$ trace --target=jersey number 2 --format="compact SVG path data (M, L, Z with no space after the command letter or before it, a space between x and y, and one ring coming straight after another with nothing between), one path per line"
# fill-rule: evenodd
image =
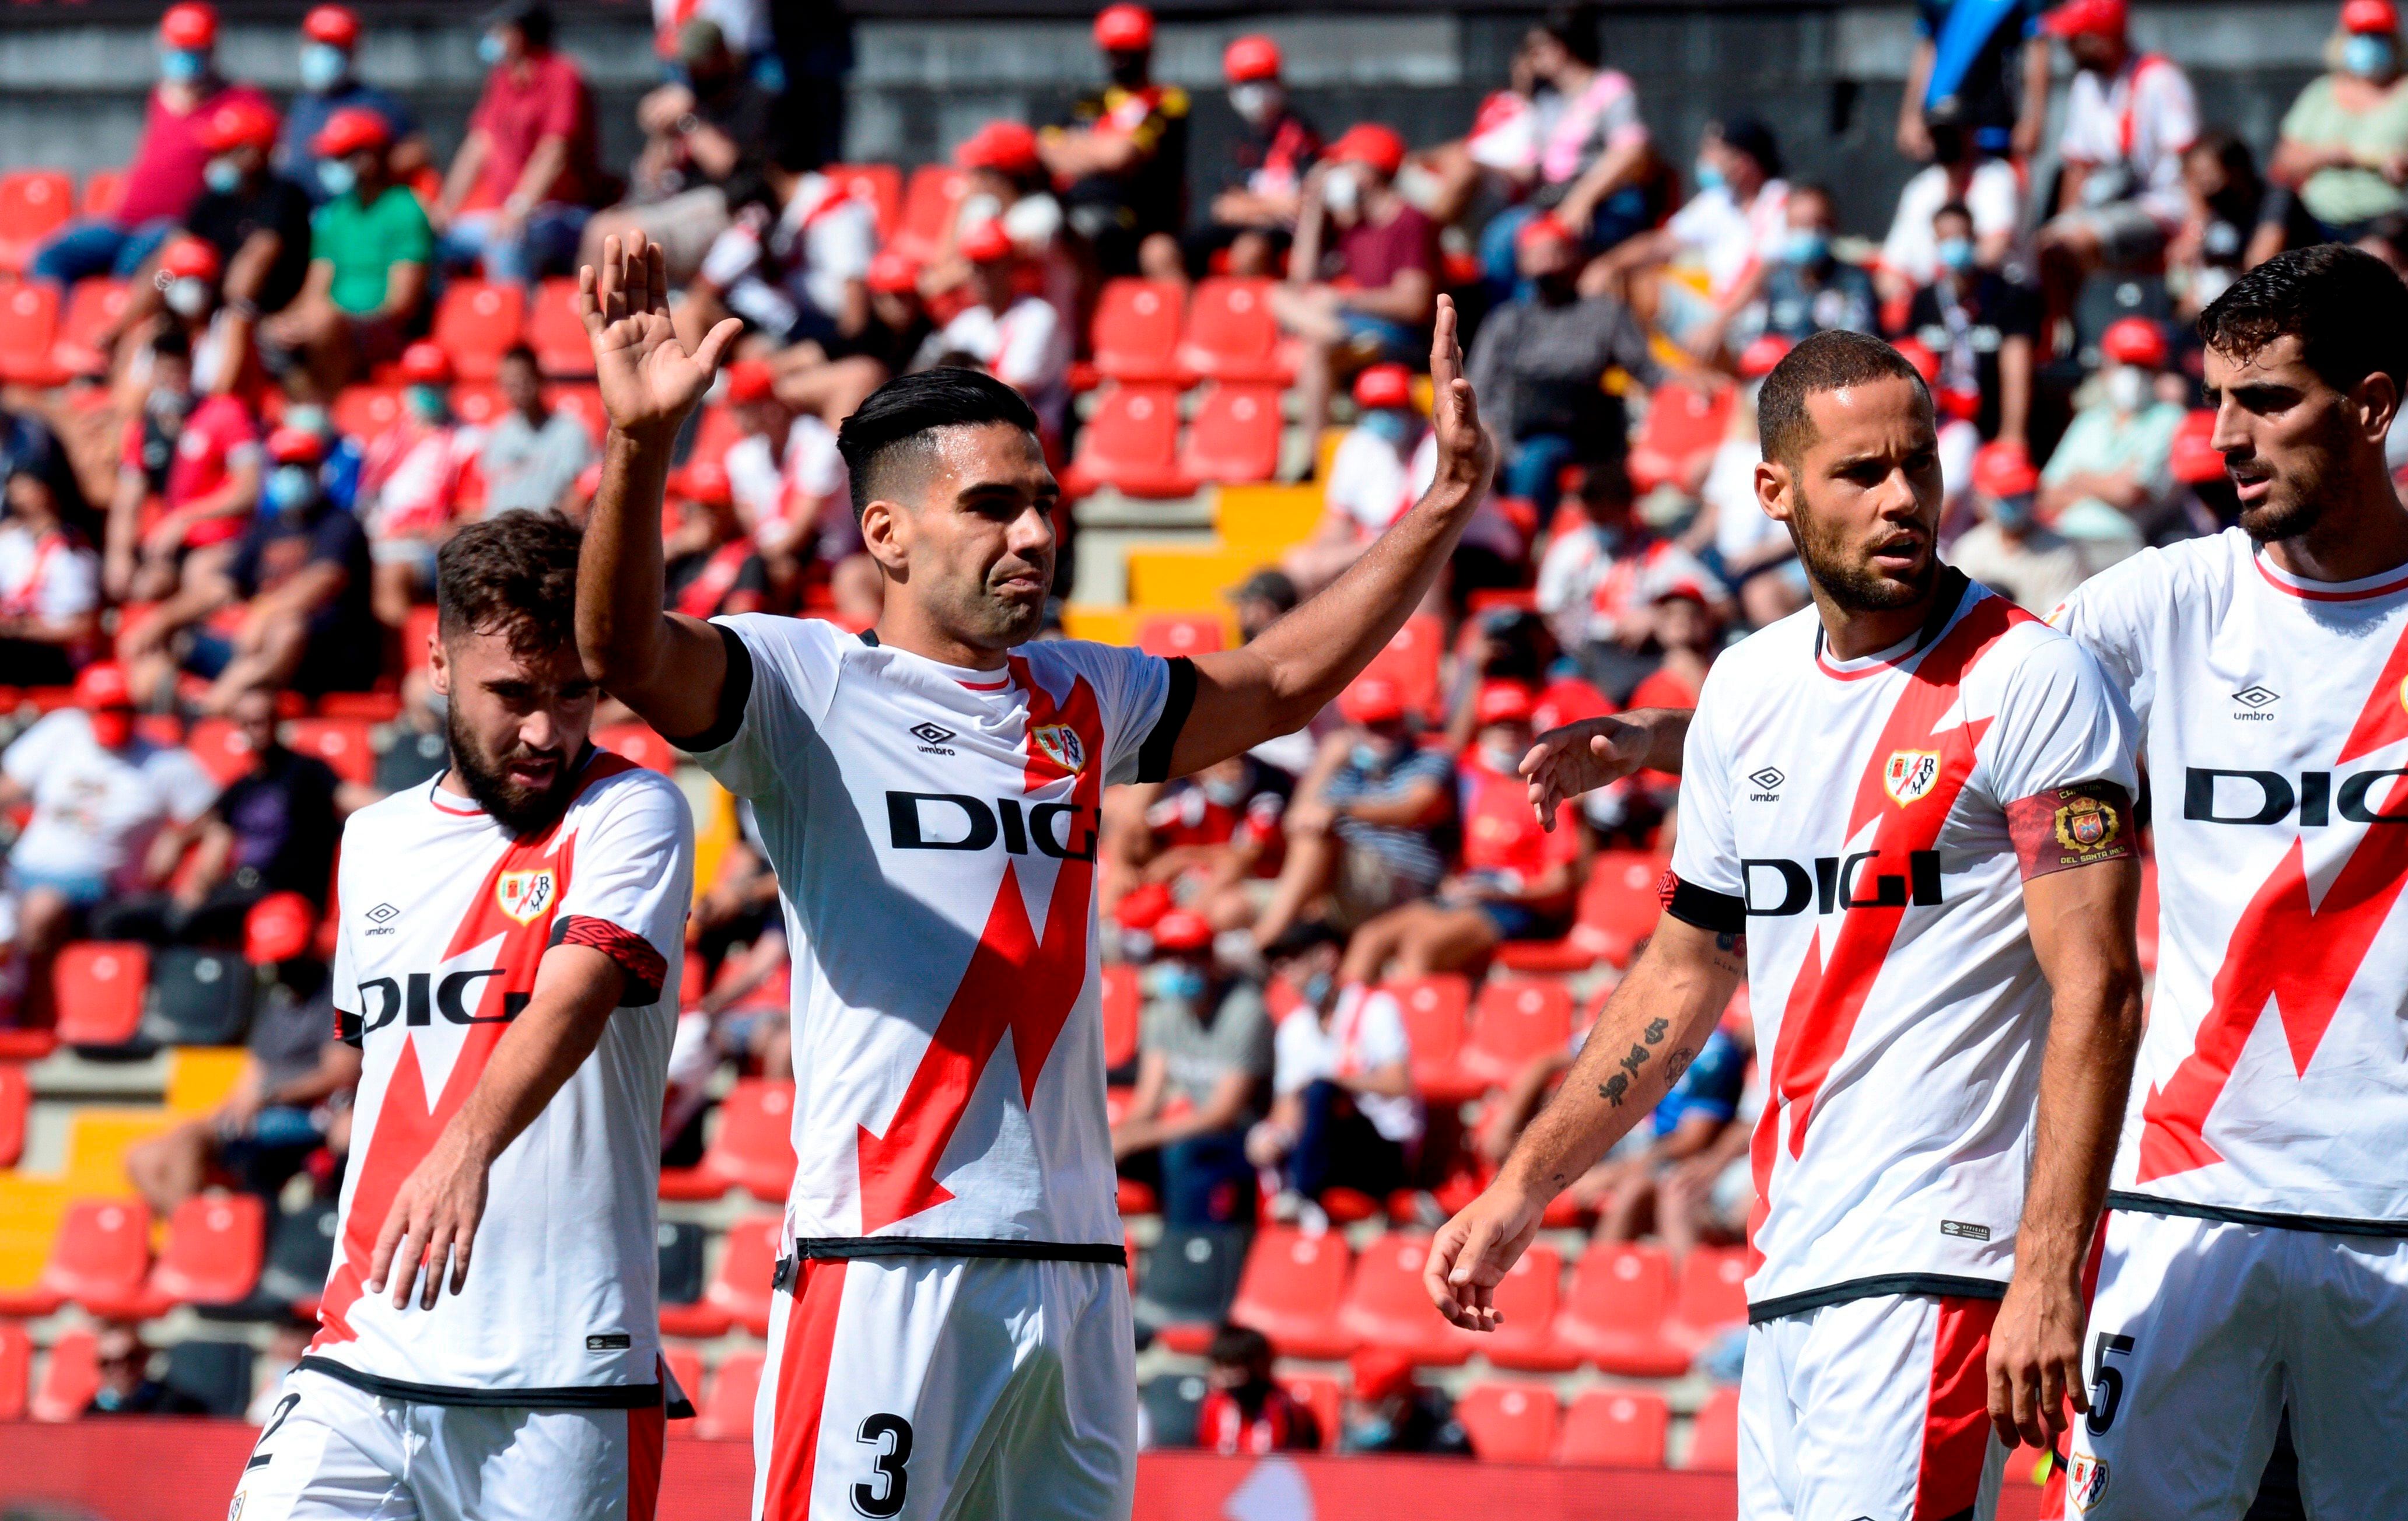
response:
M245 1465L245 1471L265 1466L271 1460L273 1455L258 1451L287 1419L301 1399L299 1394L288 1393L280 1398L260 1435L255 1441L253 1454Z
M857 1441L882 1448L872 1465L879 1481L855 1484L852 1491L853 1506L864 1516L883 1520L899 1514L905 1503L908 1486L907 1468L913 1443L912 1427L907 1419L893 1413L876 1413L863 1420Z

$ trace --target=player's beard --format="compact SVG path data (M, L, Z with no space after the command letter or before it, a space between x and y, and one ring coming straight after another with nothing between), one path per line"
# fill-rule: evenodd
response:
M1792 540L1809 578L1837 608L1854 613L1880 613L1910 607L1931 596L1941 565L1927 532L1922 553L1914 567L1902 578L1873 569L1866 553L1843 541L1838 530L1825 530L1817 514L1810 509L1794 512L1790 524Z
M534 790L509 780L505 770L509 759L521 757L522 751L501 757L486 757L473 736L464 730L456 706L447 710L446 725L452 763L473 799L510 834L523 837L539 834L558 821L575 796L575 768L572 756L564 756L551 786Z
M2292 455L2293 464L2274 475L2265 498L2254 507L2243 507L2237 522L2251 538L2260 544L2302 538L2312 532L2320 521L2330 496L2324 466L2329 461L2341 457L2348 443L2344 422L2329 430L2338 437L2317 441L2330 447L2297 450Z

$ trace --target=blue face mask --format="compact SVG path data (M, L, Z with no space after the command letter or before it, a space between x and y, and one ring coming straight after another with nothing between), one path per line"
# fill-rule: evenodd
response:
M405 392L406 403L412 414L422 422L436 423L445 421L449 416L448 398L444 390L438 386L422 383L410 385Z
M1829 253L1829 239L1828 234L1815 228L1791 229L1786 235L1783 247L1783 258L1789 264L1799 266L1820 265Z
M230 194L239 187L241 177L241 168L229 158L213 158L205 166L203 175L205 185L211 191L218 194Z
M506 49L502 39L497 33L488 32L480 38L477 47L477 54L480 61L489 67L498 65L504 59Z
M1387 757L1383 749L1370 742L1357 742L1351 747L1350 759L1355 768L1366 771L1376 771L1383 765Z
M1709 161L1700 159L1694 167L1693 176L1696 191L1701 193L1724 187L1727 182L1719 166Z
M1412 438L1412 423L1408 414L1396 409L1379 409L1365 411L1358 420L1358 425L1393 447L1401 448Z
M350 59L344 50L331 44L314 41L304 45L299 56L299 79L304 90L315 93L329 93L345 79L349 70Z
M1941 267L1951 272L1960 272L1971 267L1974 258L1974 246L1971 239L1953 237L1939 240L1935 245L1935 258Z
M1326 971L1319 971L1308 978L1298 991L1305 1003L1315 1009L1326 1008L1334 985L1333 975Z
M199 80L208 70L208 54L196 50L169 49L162 50L159 59L160 77L168 83L185 84Z
M2346 73L2365 79L2382 79L2390 76L2394 66L2394 49L2390 40L2383 36L2360 34L2349 36L2344 42L2342 52L2342 66Z
M271 473L265 485L265 498L270 509L280 516L288 517L298 516L311 505L317 494L316 475L309 468L297 465L281 465Z
M320 182L330 196L340 197L355 188L357 181L356 172L349 163L339 159L329 158L320 161L317 170Z
M325 409L316 403L289 403L286 408L282 419L284 425L305 432L322 435L328 431L329 418Z
M2030 494L2015 495L1992 498L1991 518L2000 528L2012 531L2019 531L2033 523L2034 496Z
M1209 981L1202 969L1186 962L1165 962L1157 965L1153 970L1152 979L1155 995L1163 999L1194 1005L1200 1002L1208 990Z

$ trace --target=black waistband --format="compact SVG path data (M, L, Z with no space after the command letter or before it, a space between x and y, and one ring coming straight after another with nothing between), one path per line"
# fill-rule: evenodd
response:
M1120 1243L1068 1243L1021 1240L894 1236L844 1238L796 1238L794 1255L780 1261L772 1286L781 1288L793 1285L798 1261L899 1258L984 1258L1071 1262L1126 1267L1126 1249Z
M1841 1303L1874 1297L1918 1297L2001 1299L2007 1286L2003 1282L1956 1275L1927 1273L1900 1273L1850 1281L1749 1304L1748 1320L1752 1326Z
M2215 1222L2308 1232L2388 1239L2408 1239L2408 1221L2387 1221L2258 1211L2169 1199L2122 1191L2110 1191L2106 1200L2108 1207L2127 1212L2202 1219Z
M535 1409L643 1409L662 1407L666 1397L663 1383L532 1388L492 1388L431 1385L389 1379L366 1372L327 1357L305 1355L296 1366L332 1378L379 1397L418 1403L465 1407ZM668 1412L671 1418L691 1418L692 1406L681 1401Z

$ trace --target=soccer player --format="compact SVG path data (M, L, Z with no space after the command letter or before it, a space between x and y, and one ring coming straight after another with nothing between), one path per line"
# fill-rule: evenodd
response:
M1102 786L1192 773L1308 723L1384 645L1432 583L1486 487L1493 452L1462 378L1452 308L1440 306L1433 347L1441 455L1433 486L1344 576L1240 650L1179 661L1082 641L1034 641L1054 572L1056 492L1025 400L981 372L945 368L897 378L865 400L839 436L865 542L886 580L882 615L863 636L820 621L750 615L706 623L662 611L661 504L671 440L706 387L735 324L715 327L690 354L671 334L662 259L638 234L581 276L581 304L612 425L578 589L579 644L601 682L753 806L780 886L792 950L796 1171L756 1427L756 1515L796 1521L806 1516L1125 1517L1131 1508L1136 1434L1132 1334L1105 1098L1093 882Z
M2053 1408L2079 1381L2083 1273L2140 1028L2130 719L2092 659L2069 639L1938 561L1934 542L1942 496L1931 398L1909 362L1878 339L1836 330L1803 340L1765 380L1756 498L1796 538L1815 604L1758 632L1715 663L1686 736L1679 830L1661 922L1553 1100L1484 1193L1435 1238L1424 1284L1450 1321L1475 1330L1496 1326L1493 1289L1537 1232L1546 1203L1654 1108L1701 1044L1745 976L1772 1092L1751 1150L1758 1200L1751 1224L1750 1330L1740 1412L1740 1512L1744 1517L1988 1516L2008 1452L1986 1418L1987 1384L2003 1378L2019 1415Z
M580 534L556 513L514 512L467 526L441 548L431 678L448 701L450 769L351 816L338 871L334 997L340 1034L364 1053L351 1155L338 1210L338 1253L320 1305L321 1328L278 1400L241 1477L231 1514L245 1519L541 1516L579 1521L650 1521L672 1388L659 1359L655 1225L658 1137L691 882L691 820L675 785L589 742L597 690L580 664L570 627Z

